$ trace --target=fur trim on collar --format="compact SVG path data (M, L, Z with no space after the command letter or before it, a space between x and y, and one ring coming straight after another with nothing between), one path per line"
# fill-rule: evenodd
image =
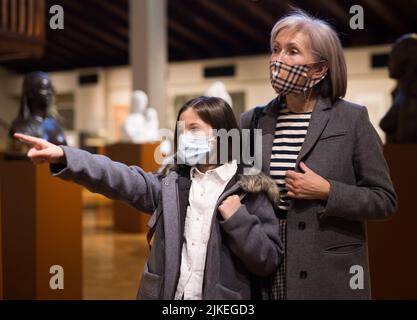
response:
M247 192L255 193L264 192L273 203L277 209L279 204L280 198L280 194L278 186L274 180L262 172L254 175L239 175L240 178L239 181L243 190Z
M280 194L278 186L274 180L262 172L252 175L247 175L239 174L239 182L243 190L247 192L254 193L264 192L272 202L277 209L279 204L280 198ZM178 172L179 166L173 163L169 163L161 167L157 172L163 176L167 176L170 172L174 171Z

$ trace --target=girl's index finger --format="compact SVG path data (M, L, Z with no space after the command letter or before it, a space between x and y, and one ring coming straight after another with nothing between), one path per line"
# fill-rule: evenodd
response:
M46 144L44 140L42 139L27 135L18 133L15 133L13 137L22 141L30 144L36 147L42 147L46 146Z

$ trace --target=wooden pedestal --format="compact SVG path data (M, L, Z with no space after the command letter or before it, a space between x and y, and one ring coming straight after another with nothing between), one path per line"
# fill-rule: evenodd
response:
M155 172L160 166L154 161L154 151L159 146L159 142L155 143L137 144L121 143L110 145L105 148L108 157L115 161L121 162L127 165L135 165L140 166L144 171ZM141 213L137 210L120 201L113 201L113 222L115 230L125 232L145 232L148 230L147 223L150 215Z
M3 258L2 237L2 219L1 204L0 206L0 300L4 299L3 298ZM1 182L0 184L0 200L1 198Z
M391 220L386 221L368 222L369 253L372 295L373 299L417 299L417 200L417 171L416 167L417 159L417 145L386 145L384 149L385 156L389 165L394 186L398 196L399 206L397 211Z
M82 299L82 224L81 215L82 211L81 192L81 187L71 183L62 181L50 175L48 165L35 166L29 161L12 161L0 160L1 211L2 219L2 227L3 295L4 299ZM50 279L57 273L50 274L50 267L55 265L62 266L64 273L64 288L52 290L50 286Z

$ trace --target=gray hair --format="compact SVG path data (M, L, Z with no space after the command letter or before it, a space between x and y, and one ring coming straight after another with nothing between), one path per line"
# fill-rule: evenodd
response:
M347 89L347 71L345 58L343 53L343 49L339 38L335 30L325 21L310 15L299 9L291 12L287 15L276 22L271 32L270 46L272 51L273 44L278 34L284 29L295 33L302 32L307 35L309 41L308 45L315 60L315 61L326 60L328 65L329 70L327 75L323 81L317 87L318 93L325 97L329 97L333 100L344 97Z

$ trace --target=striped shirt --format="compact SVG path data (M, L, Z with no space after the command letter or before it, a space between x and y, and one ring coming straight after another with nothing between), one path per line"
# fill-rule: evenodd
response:
M279 208L286 211L290 205L291 200L287 195L288 191L285 186L286 170L294 170L297 158L306 136L311 116L311 112L305 113L298 113L290 112L285 105L281 105L280 111L277 120L271 156L270 171L270 177L277 182L281 195Z

